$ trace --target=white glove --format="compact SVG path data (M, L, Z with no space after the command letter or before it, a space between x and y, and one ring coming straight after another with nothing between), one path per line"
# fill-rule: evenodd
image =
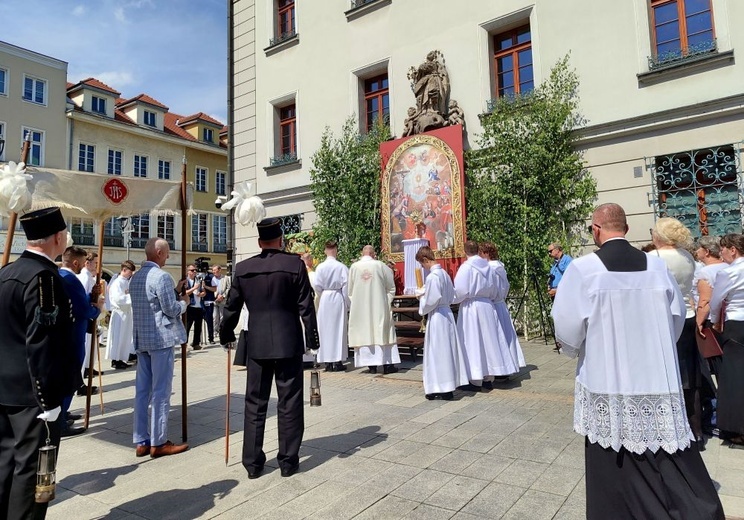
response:
M425 288L421 287L423 288L419 288L415 289L415 293L414 293L417 298L419 298L425 294Z
M46 421L55 422L59 416L61 412L61 406L56 407L56 408L42 412L41 414L37 415L37 418Z
M308 351L307 351L309 354L314 356L317 355L318 351L317 349L308 349Z

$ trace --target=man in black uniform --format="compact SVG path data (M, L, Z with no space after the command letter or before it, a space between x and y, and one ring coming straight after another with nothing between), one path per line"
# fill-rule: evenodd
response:
M0 393L0 519L44 518L48 504L35 504L36 468L39 448L45 444L48 426L52 445L59 446L60 426L55 422L64 398L73 394L80 376L70 304L54 259L65 251L67 243L66 225L59 208L48 208L23 215L20 220L27 238L27 249L18 260L0 270L0 317Z
M282 231L279 218L269 218L258 223L260 254L237 264L220 329L220 337L223 343L235 342L234 330L240 317L241 309L245 303L249 314L248 329L241 332L234 364L247 367L247 385L245 401L243 463L250 478L257 478L263 472L266 456L262 449L266 416L272 381L275 375L278 398L277 408L279 445L277 459L283 477L292 476L299 468L299 450L304 433L302 356L306 348L317 349L319 345L313 292L305 266L299 256L282 251Z

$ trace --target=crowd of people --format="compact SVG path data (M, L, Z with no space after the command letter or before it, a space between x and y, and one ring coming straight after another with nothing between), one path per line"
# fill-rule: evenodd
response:
M400 361L392 303L398 292L392 268L378 259L372 245L362 247L360 258L348 268L338 260L335 241L325 243L325 260L314 269L312 259L285 252L281 220L269 218L257 223L261 253L236 264L232 280L215 265L210 276L198 276L198 266L190 265L185 279L176 284L164 268L170 252L167 240L150 238L140 268L126 260L107 288L95 283L96 257L75 246L67 247L66 223L57 207L24 214L21 221L29 245L18 260L0 271L0 335L7 344L5 361L0 368L0 443L0 503L4 509L42 518L46 505L34 503L36 452L48 438L57 445L61 436L79 433L68 410L74 394L94 392L82 380L93 363L85 358L95 320L105 307L111 311L106 356L115 368L128 368L136 358L133 434L136 456L154 458L186 452L188 445L169 441L168 423L176 347L186 343L193 327L192 349L200 350L202 320L207 322L207 336L228 348L237 343L234 363L248 368L244 418L243 463L250 479L261 477L266 461L263 440L271 387L277 381L278 463L283 478L297 473L304 429L303 356L309 349L329 372L347 370L348 348L354 349L353 364L371 373L394 374ZM579 357L576 375L574 429L585 438L587 518L723 518L722 506L700 455L707 435L716 434L736 448L744 444L744 234L700 238L694 246L689 231L677 219L659 218L652 232L653 248L645 254L624 239L629 227L622 207L607 203L595 209L590 230L598 250L573 260L557 242L548 246L554 262L548 287L558 347L563 354ZM509 379L526 364L505 300L510 287L495 244L466 241L465 258L452 280L428 246L420 248L415 257L427 275L416 291L419 315L426 317L423 369L425 398L452 400L456 389L477 392ZM718 355L703 356L697 346L707 333L719 341ZM456 318L451 307L460 304Z

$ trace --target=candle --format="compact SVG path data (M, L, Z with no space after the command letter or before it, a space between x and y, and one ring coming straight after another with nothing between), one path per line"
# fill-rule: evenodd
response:
M416 268L415 271L416 283L418 288L422 288L424 286L423 273L421 268Z

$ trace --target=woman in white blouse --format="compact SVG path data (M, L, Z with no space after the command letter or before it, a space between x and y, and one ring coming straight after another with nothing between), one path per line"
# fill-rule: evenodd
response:
M665 217L658 219L652 233L652 240L657 249L649 255L657 255L663 259L680 288L686 304L686 318L684 328L677 342L677 355L687 414L691 429L701 449L704 445L700 393L702 378L699 356L696 339L695 306L692 295L693 281L695 270L695 261L687 249L692 246L693 241L690 231L677 219Z
M717 324L722 314L722 307L725 302L724 321L721 346L723 353L718 380L717 424L721 432L721 436L730 440L732 447L744 445L744 234L728 234L721 238L721 257L730 265L717 273L714 284L710 305L710 321Z

